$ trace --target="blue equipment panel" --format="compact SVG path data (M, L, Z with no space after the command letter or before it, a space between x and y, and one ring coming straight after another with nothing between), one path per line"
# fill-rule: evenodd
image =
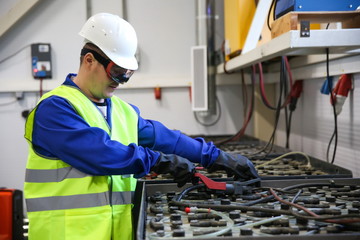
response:
M291 11L352 11L357 9L360 5L360 0L303 0L276 0L275 7L275 17L276 19Z

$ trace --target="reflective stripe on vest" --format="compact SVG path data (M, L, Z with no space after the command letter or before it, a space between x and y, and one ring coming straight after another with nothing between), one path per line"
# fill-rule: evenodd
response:
M70 209L85 208L103 206L110 204L109 197L109 192L102 192L104 193L85 194L81 195L63 196L47 197L30 199L26 199L27 212L31 212L42 211ZM115 205L131 204L133 198L134 192L129 191L127 192L112 192L112 203Z
M81 178L91 176L72 167L65 167L67 168L51 169L26 169L26 172L25 181L29 183L31 182L34 183L58 182L71 178Z

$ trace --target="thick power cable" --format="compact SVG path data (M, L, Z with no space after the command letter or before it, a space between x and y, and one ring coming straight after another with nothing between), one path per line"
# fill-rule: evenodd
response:
M281 108L285 107L289 104L291 96L292 87L293 83L293 79L290 67L288 60L286 56L282 56L281 59L280 79L284 76L286 80L286 75L288 75L289 79L290 87L291 85L290 90L285 99L283 104L281 104ZM258 63L259 73L259 83L261 99L266 107L272 110L277 110L277 107L272 106L269 101L267 97L265 89L264 76L263 72L262 63ZM287 84L284 82L280 82L280 86L282 84ZM284 69L283 64L285 64L285 68Z
M334 95L332 93L331 84L328 84L328 85L332 107L334 116L334 130L331 138L328 144L326 155L327 162L329 162L329 157L330 147L333 140L334 139L335 139L333 153L331 164L334 164L337 148L338 138L338 130L337 117L335 103L336 100ZM327 76L327 80L328 82L330 78L329 69L329 48L326 48L326 68Z
M285 57L282 57L282 60L280 66L280 82L279 84L280 88L278 101L277 106L276 108L271 107L267 100L266 96L265 94L261 94L263 101L265 105L268 104L268 107L276 110L275 117L275 121L273 131L269 140L267 144L261 149L257 152L252 155L253 156L257 155L263 152L265 153L264 157L265 157L272 151L275 140L275 136L279 120L281 108L287 104L286 100L283 105L282 102L282 96L284 89L284 83L286 80L285 67L286 69ZM263 87L261 87L263 92L265 91L263 81L263 77L261 63L258 64L259 68L259 73L262 84L259 85ZM290 99L290 93L289 95L288 99Z

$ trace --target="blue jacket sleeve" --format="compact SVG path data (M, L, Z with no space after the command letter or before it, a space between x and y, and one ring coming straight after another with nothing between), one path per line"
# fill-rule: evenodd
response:
M211 165L215 161L219 155L220 151L212 142L207 142L202 138L192 138L184 134L177 130L171 130L169 129L161 123L157 121L145 119L141 117L138 109L133 106L139 115L139 130L138 134L139 138L138 143L142 146L147 147L151 149L156 151L160 151L166 154L175 154L185 158L195 163L200 163L202 166L207 167Z
M135 177L141 177L147 174L160 156L158 152L153 151L148 148L139 146L135 144L124 145L119 142L110 139L109 135L104 130L95 127L91 127L80 117L66 100L59 97L53 96L42 101L37 108L35 116L33 135L33 141L34 149L39 153L48 157L60 159L78 169L86 173L94 175L113 175L134 174Z

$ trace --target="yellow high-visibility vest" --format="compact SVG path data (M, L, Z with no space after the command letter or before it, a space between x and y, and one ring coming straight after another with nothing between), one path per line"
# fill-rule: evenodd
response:
M132 239L132 219L131 212L133 205L132 197L136 186L136 179L131 176L93 176L80 171L74 168L60 159L49 158L36 153L32 144L32 136L36 107L28 116L25 127L25 136L29 144L29 151L24 188L25 197L29 222L29 240L125 240ZM107 123L98 109L79 89L71 86L61 85L43 96L38 103L44 99L54 95L65 98L73 107L78 114L92 127L99 127L108 133L112 140L118 141L125 145L136 143L138 138L137 131L138 116L134 109L128 104L116 97L111 98L112 109L111 113L112 121L112 130Z

